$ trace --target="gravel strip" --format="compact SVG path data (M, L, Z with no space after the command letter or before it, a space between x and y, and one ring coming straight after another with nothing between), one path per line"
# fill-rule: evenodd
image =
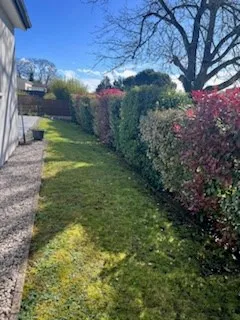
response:
M20 305L21 295L23 285L27 259L29 250L29 246L31 238L38 193L41 181L41 173L44 144L43 142L35 142L31 144L18 147L14 154L4 166L0 170L0 320L14 319L14 313L17 313Z

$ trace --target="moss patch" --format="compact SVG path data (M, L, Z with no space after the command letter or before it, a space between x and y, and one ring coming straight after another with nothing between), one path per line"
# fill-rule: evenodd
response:
M55 320L87 319L108 320L133 320L137 319L152 320L179 320L184 319L201 320L206 319L240 320L239 304L240 280L237 276L214 274L204 277L201 272L200 258L203 253L203 240L196 233L194 237L188 226L175 226L169 219L164 205L156 202L153 196L144 187L142 180L125 166L114 153L100 145L94 137L84 134L73 124L43 120L40 126L47 131L46 137L48 141L40 199L25 286L20 319Z

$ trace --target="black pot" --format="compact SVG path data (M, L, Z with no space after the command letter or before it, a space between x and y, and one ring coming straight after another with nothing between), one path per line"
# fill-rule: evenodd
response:
M33 135L33 139L35 140L39 140L39 141L43 140L44 135L44 131L42 130L32 130Z

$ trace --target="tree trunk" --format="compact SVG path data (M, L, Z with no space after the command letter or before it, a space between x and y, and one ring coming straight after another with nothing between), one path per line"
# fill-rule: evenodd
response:
M192 82L187 79L186 76L182 75L179 78L180 81L182 82L185 92L190 93L191 93L192 90L194 90L192 84Z

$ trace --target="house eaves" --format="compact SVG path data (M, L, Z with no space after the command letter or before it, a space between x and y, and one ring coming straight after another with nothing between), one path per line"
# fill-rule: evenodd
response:
M20 17L25 28L26 29L28 29L32 27L31 22L27 12L27 10L23 0L11 0L13 1L17 11Z
M0 5L8 17L14 28L19 28L25 30L31 28L31 23L23 0L0 0Z

